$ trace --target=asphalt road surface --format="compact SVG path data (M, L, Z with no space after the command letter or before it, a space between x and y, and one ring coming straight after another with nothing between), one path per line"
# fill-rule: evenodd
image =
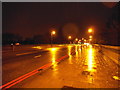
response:
M55 59L59 58L66 54L67 54L68 51L67 46L56 45L56 46L54 45L52 49L50 46L33 46L26 49L26 47L19 46L19 49L17 46L15 51L8 50L4 50L3 53L2 64L3 62L2 67L2 76L3 80L2 83L4 84L16 78L29 72L46 64L52 61L53 58L52 57L54 50L57 51L55 56Z
M31 46L28 52L25 47L24 49L12 52L12 51L7 52L7 54L4 54L3 61L3 67L2 65L3 74L2 72L3 78L3 84L4 84L19 77L20 76L25 74L50 62L54 62L53 67L43 72L38 73L13 86L11 87L14 88L61 88L65 87L82 88L116 88L120 87L119 82L118 70L119 66L113 61L107 57L103 54L104 50L101 51L98 47L90 45L90 46L70 45L57 45L52 48L48 47L50 46L44 47L45 46L39 47L40 46L34 47L34 50ZM69 55L69 57L65 59L58 64L54 63L56 62L55 60L60 58L65 55ZM75 52L74 54L70 54L71 52ZM9 57L6 56L8 55Z

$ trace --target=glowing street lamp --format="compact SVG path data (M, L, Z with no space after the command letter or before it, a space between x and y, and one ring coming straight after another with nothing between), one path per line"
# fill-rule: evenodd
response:
M78 39L77 37L74 41L74 43L77 43Z
M92 39L92 36L90 34L89 38Z
M51 35L55 35L56 33L57 32L53 31L52 30Z
M68 36L68 39L71 40L72 37L70 36ZM70 42L70 43L71 43L72 42Z
M89 39L89 41L92 41L92 39Z
M78 41L78 38L74 39L77 41Z
M91 29L90 27L88 30L88 33L92 33L93 31L92 27Z
M84 40L84 38L81 39Z
M83 41L86 42L86 39Z
M94 33L93 28L89 28L88 30L89 36L90 34L89 39L89 43L92 43L93 39L92 41L93 37L93 31Z
M52 43L53 37L56 33L57 32L53 31L51 33L51 46L52 48Z
M72 37L70 36L68 36L69 41Z

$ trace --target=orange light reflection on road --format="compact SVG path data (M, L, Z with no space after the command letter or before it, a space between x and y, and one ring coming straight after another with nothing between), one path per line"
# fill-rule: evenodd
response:
M39 46L35 46L31 48L41 49L43 49Z
M78 49L79 51L79 45L77 45L75 46L76 58L77 63L78 61L79 53Z
M47 50L50 50L51 54L52 61L53 69L55 72L57 70L56 66L57 67L56 57L56 53L58 49L59 48L50 48Z
M93 50L92 45L89 45L88 52L88 62L87 60L88 66L88 71L92 72L94 71L96 71L92 68L97 66L95 66L94 53L94 48Z
M76 57L78 58L78 45L75 46Z
M72 55L71 54L72 46L69 45L68 47L68 51L69 59L69 64L72 64Z

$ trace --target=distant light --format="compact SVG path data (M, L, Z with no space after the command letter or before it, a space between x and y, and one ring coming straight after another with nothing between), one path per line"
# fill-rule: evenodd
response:
M91 44L88 43L83 43L88 46L89 45Z
M51 34L54 35L57 33L54 31L52 31Z
M78 41L78 38L74 39L77 41Z
M90 39L92 39L92 36L89 36Z
M92 39L88 39L91 41L92 41Z
M94 32L93 31L92 28L89 28L88 31L90 33Z
M85 42L87 41L85 40L84 40Z
M41 49L43 49L39 46L35 46L31 48Z
M69 36L68 35L68 39L71 39L73 37Z
M15 45L20 45L20 43L15 43Z

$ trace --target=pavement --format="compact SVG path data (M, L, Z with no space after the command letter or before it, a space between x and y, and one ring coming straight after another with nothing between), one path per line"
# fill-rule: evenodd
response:
M46 70L38 72L34 75L30 77L11 87L12 88L65 88L63 87L72 88L118 88L120 87L119 82L120 84L120 76L118 75L119 69L120 71L118 64L117 64L113 61L104 55L104 53L100 52L98 47L90 45L90 46L71 45L65 48L57 49L52 49L52 52L49 52L49 54L46 53L41 56L44 58L36 58L35 60L30 59L27 63L28 63L28 68L20 66L21 70L25 69L26 72L29 72L30 70L34 70L34 69L48 62L51 61L53 62L53 66ZM66 54L70 56L58 63L57 64L56 59L60 58L62 56L66 55ZM10 69L10 73L16 72L14 74L8 74L12 76L17 72L16 76L17 75L21 75L19 72L23 72L16 69L18 72L13 70L13 72ZM4 74L9 72L4 68ZM41 62L39 61L35 62L34 61L37 60L44 60ZM19 66L20 65L13 63L17 66ZM71 52L76 52L73 54L71 54ZM33 66L35 65L39 65L37 67ZM6 75L3 80L8 76ZM22 64L23 64L25 60L24 59ZM45 63L42 63L44 61L46 61ZM41 65L39 64L41 63L43 64ZM45 60L49 59L48 61ZM32 62L34 63L32 64L31 64ZM10 65L11 67L13 66L11 65ZM32 67L32 69L28 69L31 68ZM8 77L6 80L7 81Z
M61 57L65 55L68 50L67 51L67 46L61 45L62 46L57 45L57 46L54 45L52 49L49 44L49 46L44 45L46 46L34 46L30 47L32 46L27 47L27 48L23 46L24 47L18 47L22 49L16 49L16 51L10 51L3 53L2 62L2 80L3 78L2 83L4 84L12 80L16 79L16 78L29 72L46 64L52 61L52 56L54 52L54 51L58 51L60 52L56 52L56 56L55 57L56 59Z

